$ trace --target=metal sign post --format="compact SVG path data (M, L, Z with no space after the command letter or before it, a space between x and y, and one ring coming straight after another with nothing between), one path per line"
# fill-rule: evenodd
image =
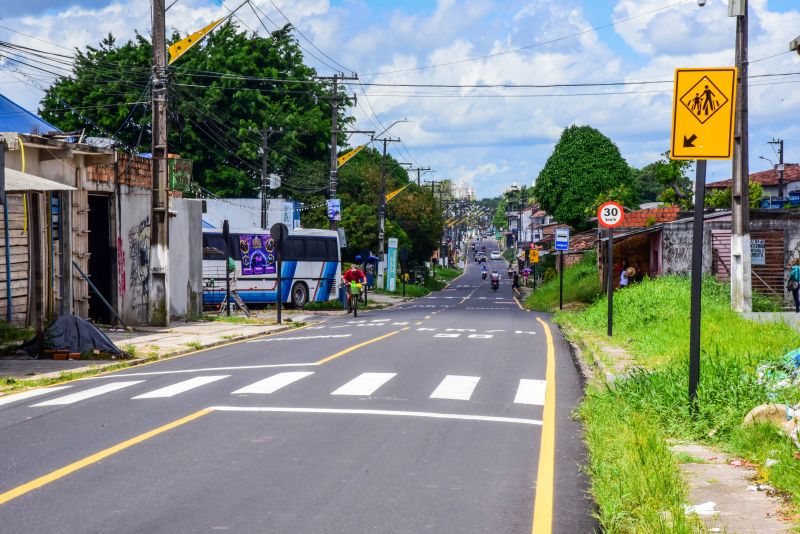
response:
M564 252L569 249L570 232L569 228L557 228L555 232L555 249L560 252L559 257L559 309L563 310L563 281L564 265L563 258Z
M223 229L222 231L224 243L225 260L226 288L226 315L230 318L230 271L228 267L229 265L230 253L229 236L230 238L229 223L227 219L223 221Z
M600 226L608 229L608 246L606 256L606 266L607 272L606 283L608 308L607 315L607 335L611 338L613 331L613 281L614 277L613 268L613 228L621 225L624 219L624 211L622 206L614 201L603 203L598 209L597 216Z
M690 402L694 407L700 376L701 308L705 186L707 159L731 159L733 155L733 140L736 105L736 90L737 68L715 68L711 69L676 69L675 74L672 116L671 159L696 160L696 169L693 232L690 318L689 393Z
M282 251L284 243L288 235L288 228L285 224L277 223L270 228L270 235L274 242L277 264L276 280L277 286L276 304L277 316L277 324L282 324Z

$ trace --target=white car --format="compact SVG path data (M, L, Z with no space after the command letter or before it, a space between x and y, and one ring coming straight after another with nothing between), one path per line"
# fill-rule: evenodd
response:
M502 259L502 255L500 251L496 250L495 250L491 252L490 256L491 260L498 260Z

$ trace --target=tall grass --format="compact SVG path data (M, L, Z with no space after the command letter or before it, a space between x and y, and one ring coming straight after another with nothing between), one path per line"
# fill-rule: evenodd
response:
M641 366L615 382L614 386L597 389L586 397L579 411L585 424L593 494L598 504L600 521L609 532L682 532L684 526L676 516L683 494L675 461L666 448L665 437L709 442L755 461L762 461L771 454L778 463L761 471L775 486L788 492L800 505L800 472L792 456L793 444L773 427L741 427L742 418L755 406L772 401L766 387L756 380L755 368L762 363L776 360L790 350L800 346L800 333L783 323L758 323L746 320L729 309L729 287L710 279L703 280L702 296L701 378L694 407L690 406L688 395L688 358L690 283L687 278L665 277L646 281L615 293L613 343L626 346ZM559 313L557 320L598 336L606 335L606 299L601 299L581 313ZM674 523L665 527L661 522L665 516ZM663 478L663 484L652 481L653 477ZM632 465L646 473L640 475Z
M597 300L602 292L596 262L596 255L587 253L580 262L564 270L564 277L563 300L568 306L576 304L590 304ZM532 292L525 301L526 306L535 310L550 312L557 311L559 303L559 279L557 275L543 284Z

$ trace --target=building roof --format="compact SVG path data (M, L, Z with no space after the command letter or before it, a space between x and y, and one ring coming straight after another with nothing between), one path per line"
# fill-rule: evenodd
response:
M1 94L0 95L0 132L30 133L39 134L37 133L56 132L60 130L36 115L20 106Z
M777 186L779 179L778 171L773 169L766 170L750 174L750 181L757 183L763 186ZM796 182L800 181L800 164L792 164L786 163L784 171L784 183ZM706 184L706 187L713 189L724 189L730 187L733 181L729 179Z
M77 189L68 185L63 184L40 177L5 167L5 191L10 192L73 191Z

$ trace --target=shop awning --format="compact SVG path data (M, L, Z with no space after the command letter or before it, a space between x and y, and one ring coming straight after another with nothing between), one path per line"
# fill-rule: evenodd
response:
M76 190L76 188L37 176L5 167L5 192L36 192L59 191L71 191Z

